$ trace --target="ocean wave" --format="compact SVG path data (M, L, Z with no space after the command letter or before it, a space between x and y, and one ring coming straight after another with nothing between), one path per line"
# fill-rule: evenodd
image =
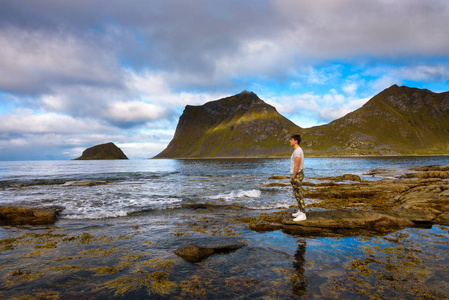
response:
M225 193L212 196L208 197L211 199L223 199L228 201L240 198L260 198L262 193L260 190L254 189L252 190L242 190L232 191L229 193Z
M176 206L177 204L183 200L176 198L166 198L160 199L148 199L144 200L138 199L134 199L122 201L118 200L112 201L108 203L101 201L77 201L76 204L65 203L65 209L61 212L60 217L63 219L99 219L123 217L141 212L157 210L170 209Z
M118 211L97 211L95 212L91 211L87 211L83 213L73 214L67 214L63 213L60 218L67 219L79 220L86 219L104 219L109 218L124 217L126 216L130 213L124 210L120 210Z
M265 210L282 209L287 209L292 205L290 204L285 204L277 203L269 204L265 203L264 205L248 205L249 210L250 209L257 210Z

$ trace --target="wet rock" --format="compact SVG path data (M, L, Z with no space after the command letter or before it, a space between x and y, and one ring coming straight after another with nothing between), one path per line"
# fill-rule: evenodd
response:
M445 170L446 171L437 170L433 170L435 171L426 171L411 173L407 173L402 177L407 178L417 178L424 179L431 178L448 179L449 177L449 171Z
M189 262L194 263L200 262L205 259L214 254L221 253L228 253L234 251L243 247L243 245L235 244L227 245L223 245L211 247L199 247L195 245L191 244L191 245L184 247L178 249L173 251L175 254L181 257L185 260Z
M304 227L327 228L350 229L370 229L391 228L412 226L413 222L409 220L372 211L352 210L338 209L340 210L319 211L307 213L307 220L299 222L294 222L292 218L287 216L282 222L282 224L287 225L300 226Z
M283 225L281 224L277 224L261 223L258 223L254 224L250 224L249 227L252 230L257 232L261 232L274 231L283 229Z
M426 172L423 172L417 173L418 178L436 178L445 179L449 178L449 171L430 171Z
M437 212L426 212L422 210L414 209L404 209L400 208L386 213L388 214L395 217L400 218L407 219L415 223L432 223L438 214Z
M360 181L361 180L360 176L352 174L345 174L342 176L344 180L356 181Z
M205 203L192 203L188 204L184 204L180 205L184 208L191 209L208 209L215 208L216 205L213 205Z
M206 203L185 203L187 204L182 204L181 207L183 208L195 210L200 209L217 209L215 210L222 209L242 209L243 207L239 205L235 204L226 204Z
M438 216L438 224L449 226L449 212L442 214Z
M283 187L290 186L290 184L284 183L270 183L262 186L265 187Z
M289 177L285 176L270 176L272 177L267 178L271 180L276 179L289 179Z
M175 254L181 257L185 260L192 263L199 262L214 254L214 250L210 248L205 248L199 247L195 245L188 245L190 246L183 247L178 249L174 251Z
M413 170L418 171L449 171L449 165L432 165L430 166L426 166L413 168Z
M345 234L350 231L391 231L400 228L418 226L430 226L434 224L449 225L449 181L439 178L425 178L411 177L406 179L402 176L396 179L386 179L374 181L358 181L349 174L346 178L353 181L349 183L338 183L331 181L319 184L304 185L304 197L315 200L307 206L307 221L294 222L291 216L292 210L286 212L280 220L270 216L256 219L249 224L250 229L257 231L281 230L288 233L312 236L319 236L337 234ZM444 177L444 172L449 172L449 166L431 166L422 171L430 175ZM325 179L341 181L343 176L338 177L329 177ZM315 211L316 207L321 211Z
M85 180L82 180L78 181L70 181L66 182L61 186L91 186L102 185L107 184L107 181L103 181Z
M7 206L0 206L0 225L4 226L7 225L41 225L54 224L56 220L56 214L62 210L62 208L51 208L47 209L33 208L15 207Z

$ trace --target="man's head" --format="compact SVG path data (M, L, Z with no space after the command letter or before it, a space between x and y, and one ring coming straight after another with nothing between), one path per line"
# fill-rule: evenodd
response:
M301 136L299 134L295 134L290 137L290 142L291 146L292 146L297 143L299 145L301 141Z

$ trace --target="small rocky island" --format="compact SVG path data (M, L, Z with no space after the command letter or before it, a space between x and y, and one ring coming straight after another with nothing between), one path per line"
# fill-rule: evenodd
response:
M121 149L117 147L114 143L110 142L109 143L97 145L87 149L83 151L82 155L74 160L105 160L124 159L128 159Z

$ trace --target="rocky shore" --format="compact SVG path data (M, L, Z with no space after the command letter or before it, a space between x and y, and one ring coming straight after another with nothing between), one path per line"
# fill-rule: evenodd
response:
M293 222L291 215L295 208L277 208L268 211L251 209L238 202L227 202L223 199L212 199L204 203L190 203L171 210L157 210L121 218L109 218L98 220L87 220L56 219L57 207L44 213L41 209L1 207L0 218L6 234L0 242L2 254L2 267L0 278L6 288L0 289L0 298L72 299L142 298L217 299L227 295L231 298L340 299L367 298L372 295L379 299L446 299L448 295L447 255L448 241L449 182L445 177L449 166L433 166L404 171L386 180L382 170L375 170L361 176L350 174L326 178L307 178L304 184L308 219L303 222ZM60 191L82 188L87 195L94 193L96 186L121 184L125 182L86 180L61 182L55 187ZM291 192L287 177L277 176L264 183L263 192ZM39 225L39 216L56 226ZM8 216L17 215L16 222ZM34 224L39 226L20 226L25 224Z
M261 231L283 230L288 233L303 235L323 235L347 233L363 230L376 231L386 231L416 226L449 225L449 180L449 166L428 166L412 169L410 173L402 174L399 178L368 181L362 181L358 175L346 174L342 176L321 179L319 183L304 182L305 197L316 200L308 206L307 221L293 222L290 214L294 212L293 208L283 213L275 213L251 220L249 225L252 230ZM376 176L376 170L365 175ZM269 186L275 185L282 186L286 183L273 183ZM270 179L277 180L282 179L282 177L276 176Z
M449 225L449 170L449 166L427 166L413 169L393 179L371 180L361 180L360 175L346 174L342 176L315 179L315 182L304 182L305 197L315 201L308 206L307 221L293 222L290 215L294 212L293 208L286 211L269 214L261 214L258 218L252 217L248 222L251 229L257 231L263 231L282 230L288 233L304 235L325 235L351 231L370 230L382 231L416 226ZM32 225L53 224L56 220L57 213L64 208L35 208L2 206L0 210L0 225ZM101 184L107 184L107 182L86 181L65 182L62 186L91 186ZM281 176L274 176L269 179L278 181L265 185L269 187L275 186L288 188L289 184L285 182L288 178ZM372 171L364 175L377 176L379 171Z

